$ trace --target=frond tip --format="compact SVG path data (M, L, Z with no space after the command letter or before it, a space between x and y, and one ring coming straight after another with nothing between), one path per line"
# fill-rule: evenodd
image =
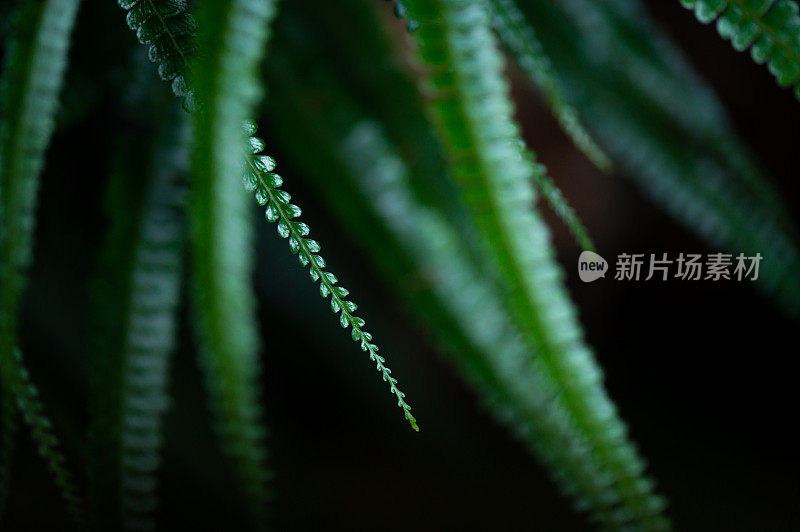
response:
M397 386L398 380L391 376L391 370L387 367L385 358L378 353L379 349L372 341L372 335L364 330L365 321L354 314L357 308L356 304L346 299L349 293L344 287L337 285L338 280L335 275L325 270L326 262L319 254L321 248L318 242L307 237L311 230L305 223L293 220L301 215L301 209L290 202L291 196L280 188L283 183L281 176L274 172L276 166L274 159L261 153L264 148L263 140L253 136L257 129L253 122L246 122L245 128L250 140L250 150L244 175L244 184L249 191L254 192L258 204L266 207L266 219L270 222L277 222L278 234L283 238L288 238L291 252L297 254L302 267L309 266L310 276L313 282L320 281L320 293L323 298L330 298L331 310L339 316L339 322L343 328L351 327L351 339L360 343L361 349L369 354L370 359L374 362L384 381L389 383L390 390L396 397L405 417L416 432L420 430L412 413L410 406L405 400L405 394Z
M730 39L733 46L738 52L750 48L752 59L760 64L766 63L769 69L781 87L794 87L796 97L800 100L800 16L797 2L793 0L680 0L682 5L689 9L693 9L698 20L703 23L717 22L717 30L723 38Z

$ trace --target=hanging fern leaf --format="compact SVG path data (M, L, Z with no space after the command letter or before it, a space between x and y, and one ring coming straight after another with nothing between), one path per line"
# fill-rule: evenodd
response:
M174 329L180 294L184 232L183 207L186 186L180 180L185 172L187 135L184 127L163 127L150 161L142 166L139 142L131 138L122 142L120 162L109 190L109 214L112 220L99 273L95 281L95 346L90 373L93 381L91 446L94 466L91 473L93 513L98 526L107 529L150 530L155 528L154 511L157 505L157 473L160 462L163 413L168 404L167 386L170 355L174 347ZM172 122L181 124L181 120L166 112Z
M86 522L81 503L71 477L65 465L65 459L59 448L59 442L53 431L51 423L44 413L37 388L31 381L27 371L24 367L19 352L15 352L16 366L20 371L15 377L17 385L12 391L18 408L25 423L31 431L31 438L36 444L38 453L45 461L64 500L71 515L81 529L86 529Z
M195 180L190 200L190 212L194 274L195 310L199 327L201 358L213 413L224 450L233 460L236 473L251 508L259 521L263 518L267 481L265 435L258 395L259 363L255 309L250 282L252 270L251 228L246 196L242 193L240 176L245 162L245 138L241 125L253 109L259 95L255 74L266 43L269 23L273 15L273 3L259 0L231 0L203 3L198 12L201 54L193 67L192 83L203 111L194 114L193 127L192 169Z
M753 60L760 64L765 63L781 87L795 87L795 94L800 100L800 29L800 17L798 5L794 0L680 0L683 6L694 11L699 21L706 24L716 21L718 31L722 37L730 40L734 48L738 51L750 49Z
M183 99L184 106L188 111L196 108L194 93L187 85L186 71L190 61L196 52L196 27L194 19L189 12L186 0L117 0L120 7L127 11L126 19L129 27L134 30L140 43L148 46L148 58L157 65L158 73L162 80L169 81L175 95Z
M503 65L488 26L488 17L482 2L470 0L444 0L425 2L415 0L408 3L409 11L421 24L416 36L421 59L426 69L424 88L430 93L431 107L448 146L465 201L471 208L488 250L503 275L504 303L536 355L535 363L545 382L550 382L563 398L565 410L589 444L602 474L596 479L599 493L586 501L595 519L607 526L635 526L662 528L668 526L661 516L662 501L651 493L652 484L642 477L643 465L632 445L625 437L625 430L601 384L599 371L582 339L572 306L561 282L561 272L552 257L547 230L531 206L534 194L528 178L538 169L531 166L521 152L517 126L511 120L512 105L508 97L508 87L501 73Z
M569 103L553 73L550 59L546 56L533 28L527 24L523 15L517 7L514 0L492 0L486 3L490 6L493 25L505 45L512 53L516 62L539 88L564 132L570 137L573 142L597 167L606 172L611 170L612 162L581 124L577 110Z
M398 404L413 429L419 432L419 428L402 391L397 386L397 379L391 376L391 370L387 367L385 358L378 353L379 347L372 342L373 336L364 330L365 321L354 314L358 306L347 298L349 291L340 285L336 276L326 270L326 262L319 254L321 248L318 242L307 237L310 232L308 225L295 220L301 213L301 209L290 202L291 196L280 188L284 181L275 171L275 162L271 157L260 154L264 146L263 142L255 137L250 137L252 155L249 159L245 180L246 187L255 193L259 205L266 206L266 219L270 222L277 222L278 234L283 238L288 238L291 252L297 254L302 267L309 267L309 273L313 282L319 282L321 297L330 299L331 309L334 314L338 314L340 323L343 328L350 327L352 339L360 344L362 350L367 352L381 374L384 381L388 382L391 393L396 396ZM255 126L251 123L248 133L252 135L255 131Z
M56 452L52 449L53 437L39 416L38 403L28 384L18 381L27 375L15 351L17 347L19 301L25 285L25 274L31 260L37 193L46 149L50 141L59 92L62 84L71 33L80 0L53 0L43 1L25 0L19 6L7 47L0 86L0 380L0 391L3 395L2 434L3 457L0 499L4 499L9 474L8 470L16 425L10 405L14 401L23 411L26 421L32 424L34 441L49 455L50 462L65 499L74 503L74 493L68 491L63 470L56 470Z

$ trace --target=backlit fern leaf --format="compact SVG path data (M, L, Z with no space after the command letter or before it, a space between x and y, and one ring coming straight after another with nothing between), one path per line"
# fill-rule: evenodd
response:
M652 494L652 483L643 477L643 465L602 386L600 372L582 338L574 310L561 282L562 273L553 259L548 232L532 207L533 191L528 177L535 171L521 152L518 129L511 119L512 107L501 71L503 63L490 32L484 4L477 0L409 1L409 12L422 24L415 34L425 69L424 88L430 95L431 106L449 149L456 175L492 258L503 275L504 303L535 354L535 363L546 382L550 382L563 400L563 415L573 420L601 472L594 483L601 489L584 500L595 519L605 526L628 526L659 530L670 526L661 515L664 501Z
M130 28L135 31L140 43L147 45L149 59L157 65L159 75L163 80L171 82L172 91L183 100L186 110L194 109L196 104L193 91L187 86L186 71L196 49L196 25L194 19L189 12L186 0L118 0L119 6L127 11L126 20Z
M693 9L699 21L705 23L716 21L718 31L723 38L729 39L736 51L750 50L753 60L760 64L765 63L781 87L795 87L795 94L800 100L800 18L798 4L793 0L680 0L684 7Z
M44 164L44 155L51 137L59 92L62 85L71 33L80 0L52 0L44 1L24 0L19 6L8 43L0 85L0 376L4 407L3 420L3 459L9 459L16 425L8 405L13 401L22 409L25 419L30 423L34 440L47 454L57 481L65 499L74 503L74 492L68 489L64 473L52 447L54 438L40 416L38 401L29 384L19 380L28 377L15 350L18 343L19 303L25 284L25 274L31 260L39 178ZM7 481L8 472L4 470L1 482Z
M387 367L385 358L378 353L379 349L372 341L372 335L364 330L365 321L354 314L358 305L346 299L350 291L337 284L338 280L335 275L325 270L326 262L319 254L321 248L318 242L307 237L311 230L306 224L294 220L301 215L301 209L290 202L291 196L280 188L284 181L275 171L275 162L271 157L260 154L264 147L263 141L255 137L250 137L252 155L248 160L248 166L245 177L245 186L255 194L258 204L266 207L266 219L270 222L277 222L278 235L288 239L291 252L297 254L302 267L308 266L312 282L320 282L320 293L323 298L330 298L331 309L334 314L338 314L340 323L343 328L351 327L351 338L360 344L362 350L367 352L398 401L398 405L414 430L419 431L418 426L405 399L405 395L397 386L397 379L391 376L391 370ZM255 124L248 124L248 134L255 134Z
M581 123L577 111L567 100L553 73L550 60L545 54L533 28L527 24L524 16L517 7L514 0L490 0L486 3L490 8L492 15L492 23L503 42L513 55L516 62L539 88L564 132L570 137L573 142L597 167L607 172L611 170L612 162L592 138Z
M190 198L190 220L194 273L195 312L197 317L201 357L216 427L224 450L231 458L249 508L261 523L265 509L268 475L266 467L265 430L261 423L262 414L258 396L259 363L255 306L250 281L252 270L251 219L248 215L247 198L241 189L241 174L245 161L245 138L241 125L253 111L259 95L256 71L264 50L274 7L273 1L251 0L227 0L202 3L198 12L200 56L193 66L191 84L196 93L201 110L193 115L192 171L195 180Z

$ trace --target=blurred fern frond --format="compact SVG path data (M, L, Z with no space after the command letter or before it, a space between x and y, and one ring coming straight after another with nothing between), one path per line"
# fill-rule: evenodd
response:
M191 83L201 107L193 116L192 170L194 179L190 201L190 218L194 292L202 363L216 427L224 449L231 459L251 511L260 522L265 510L268 476L258 384L260 370L255 308L250 281L252 270L252 227L240 178L245 162L245 136L241 125L252 113L260 95L256 72L264 52L275 3L256 0L231 0L222 2L205 2L198 10L200 58L193 66Z
M64 497L78 515L76 499L54 446L55 439L41 413L41 409L30 383L21 381L28 376L17 351L20 299L24 290L27 270L31 262L38 190L45 154L53 129L58 97L63 81L72 30L77 15L79 0L50 0L42 2L26 0L19 5L9 31L0 86L0 391L3 407L0 445L3 462L0 466L0 510L5 502L16 428L12 404L16 403L30 427L32 436L52 468Z
M568 102L553 72L549 58L546 56L533 28L529 25L513 0L492 0L486 3L490 8L493 25L504 44L512 53L516 62L540 89L561 127L574 143L597 167L606 172L611 170L612 162L595 141L581 123L576 109Z

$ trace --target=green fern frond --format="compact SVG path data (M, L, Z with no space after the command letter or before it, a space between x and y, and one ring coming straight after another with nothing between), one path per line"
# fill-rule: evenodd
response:
M86 529L86 522L81 503L69 472L65 465L65 459L59 448L59 442L53 431L52 424L45 414L36 386L31 382L28 372L24 367L21 356L18 351L14 354L16 361L15 365L19 372L13 377L17 384L12 391L18 408L25 423L31 431L31 438L36 445L39 454L45 461L63 498L72 517L81 529Z
M529 25L513 0L490 0L486 3L490 8L492 16L492 23L500 38L513 55L516 62L542 92L553 114L563 130L577 147L599 168L605 172L611 172L613 164L582 124L577 111L568 101L553 72L550 60L546 55L533 28Z
M183 246L185 238L183 211L185 188L178 180L184 171L186 131L173 132L160 147L153 165L153 180L147 195L132 271L131 294L122 369L120 462L122 491L121 498L123 524L127 530L155 530L154 512L157 505L156 489L158 482L156 474L161 463L162 417L168 405L169 360L173 349L181 281Z
M26 421L33 424L33 437L42 450L50 452L53 438L39 419L32 388L20 383L19 379L27 376L15 351L18 345L19 301L25 285L25 274L32 257L34 223L40 174L44 164L44 155L51 137L59 92L62 85L71 33L80 0L26 0L19 5L7 46L0 86L0 375L4 406L2 415L3 451L3 484L8 481L10 460L16 427L13 411L7 407L13 402L26 409ZM68 490L62 471L52 468L65 499L72 502L74 493ZM52 466L60 464L52 454L47 456ZM8 488L0 484L0 499Z
M253 111L259 96L256 71L264 50L274 6L272 1L252 0L204 2L197 13L201 54L193 66L191 86L196 90L201 110L193 115L192 169L194 178L190 202L191 239L193 252L195 308L199 330L201 359L216 425L224 450L231 458L249 505L258 520L262 518L267 497L266 432L261 423L262 415L258 397L259 367L255 304L250 283L252 268L251 224L246 196L241 189L241 176L245 162L245 138L241 125Z
M422 24L415 34L419 47L419 55L426 69L424 88L429 92L432 110L449 148L456 176L462 187L465 201L471 208L488 250L503 275L504 303L522 331L535 356L534 361L546 382L550 382L562 397L566 416L570 417L588 444L602 474L597 477L596 485L602 488L600 496L587 501L595 519L607 526L638 526L651 529L667 528L668 524L661 515L664 501L652 494L652 484L642 476L643 465L633 446L625 437L625 430L601 384L600 372L586 346L572 306L561 282L561 271L553 260L547 230L531 206L534 195L529 178L537 169L529 165L521 152L517 126L513 122L507 84L502 75L503 64L488 26L488 16L483 3L477 0L441 0L430 2L414 0L408 3L410 13Z
M760 64L766 63L770 71L781 87L794 87L796 96L800 100L800 18L798 4L793 0L680 0L683 6L694 11L698 20L706 24L716 21L717 29L722 37L730 40L734 48L738 51L750 50L753 60Z
M307 237L311 230L306 224L294 220L301 215L301 209L290 202L291 196L280 188L284 181L275 171L275 162L271 157L260 154L264 147L263 141L251 136L250 140L252 155L249 159L245 180L246 187L254 193L259 204L266 207L266 219L270 222L277 222L278 234L283 238L288 238L291 253L297 254L300 264L304 267L308 266L312 282L320 282L320 293L323 298L330 298L331 309L334 314L338 314L340 323L343 328L351 327L351 338L360 344L362 350L367 352L398 401L398 405L414 430L419 432L419 428L402 391L397 386L397 379L391 376L391 370L387 367L385 358L378 353L379 349L372 341L372 335L364 330L365 321L354 314L358 305L346 299L350 291L339 285L335 275L325 270L326 262L319 254L321 248L318 242ZM255 132L255 125L250 123L248 133L252 136Z
M757 287L769 294L792 316L800 312L800 279L794 274L800 267L795 225L782 199L736 134L718 98L690 67L677 48L649 17L643 4L634 0L563 0L557 3L527 2L521 5L530 24L534 25L558 75L587 124L629 177L637 181L656 203L714 246L722 246L731 252L761 253L764 257Z
M127 12L126 19L128 26L134 31L140 43L148 46L148 58L157 65L158 73L162 80L170 82L172 90L176 96L182 98L184 106L187 110L194 110L196 106L194 93L187 84L187 69L196 51L197 46L195 21L189 12L186 0L118 0L119 6Z

